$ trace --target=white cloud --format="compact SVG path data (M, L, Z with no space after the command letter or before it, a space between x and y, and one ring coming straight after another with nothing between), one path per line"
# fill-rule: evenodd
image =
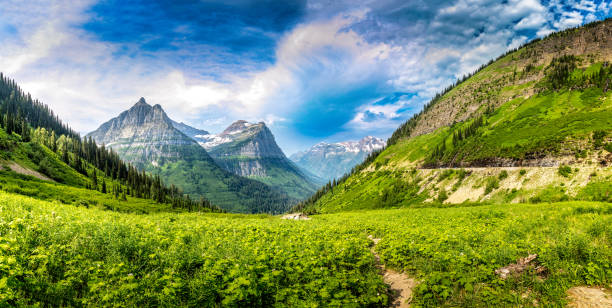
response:
M597 6L590 0L571 4L580 11L564 12L560 2L551 1L547 7L537 0L510 0L505 4L490 1L461 0L433 12L435 16L425 25L419 23L420 32L402 42L369 40L352 27L367 19L371 11L365 9L349 10L331 17L312 20L296 26L278 42L275 63L260 71L223 76L222 82L204 78L196 78L172 66L155 60L117 56L120 46L98 41L74 26L90 17L84 12L92 1L49 1L25 2L4 0L0 12L0 20L17 27L17 36L2 39L0 46L0 68L36 97L49 105L79 131L89 131L131 105L142 95L152 104L161 104L173 118L201 124L203 129L214 130L240 118L281 126L292 123L292 112L323 95L339 96L369 84L391 91L417 92L414 100L383 106L374 105L367 101L346 106L355 113L349 123L338 123L346 129L363 132L369 129L392 130L397 124L398 110L408 104L419 104L453 82L455 78L472 71L495 56L526 42L528 37L516 35L517 30L537 30L537 36L544 36L555 30L576 26L594 20L596 13L609 14L611 5L604 1ZM461 38L460 42L438 41L440 32ZM380 115L380 121L366 121L366 112ZM465 19L477 21L481 28L469 25ZM561 12L561 18L555 22L553 12ZM176 28L178 32L190 29Z
M577 26L582 25L584 19L581 13L577 11L571 11L569 12L563 12L560 20L553 23L555 28L560 30Z
M541 28L542 25L546 24L547 20L545 14L539 13L533 13L528 16L522 19L516 24L514 28L515 30L536 29Z

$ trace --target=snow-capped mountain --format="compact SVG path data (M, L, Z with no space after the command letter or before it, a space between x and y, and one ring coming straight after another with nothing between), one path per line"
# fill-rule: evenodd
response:
M317 187L315 183L321 180L305 172L288 159L276 143L273 135L264 122L252 123L242 120L233 123L219 134L200 134L193 137L213 158L217 164L226 170L238 175L253 178L285 192L290 196L299 199L307 197L315 191Z
M350 171L353 167L363 161L368 154L376 150L383 149L386 143L383 139L367 136L358 141L350 141L334 143L321 142L317 144L305 151L298 152L290 156L291 160L304 169L324 179L329 180L342 177L346 173Z

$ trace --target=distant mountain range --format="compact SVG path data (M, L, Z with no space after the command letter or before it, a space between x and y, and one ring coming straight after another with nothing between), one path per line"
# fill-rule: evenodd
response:
M302 170L288 159L276 143L273 134L263 122L255 123L240 120L233 123L219 134L209 134L204 131L183 125L180 129L184 132L193 131L200 131L200 133L192 134L193 138L209 153L219 166L237 175L255 179L286 192L291 198L302 199L308 197L317 189L320 179Z
M358 141L351 141L335 143L330 143L322 142L317 144L305 151L298 152L290 156L290 159L302 168L308 170L324 180L330 180L341 177L366 158L369 153L384 148L386 142L379 138L368 136Z
M149 106L143 97L133 107L105 123L86 136L93 138L98 144L104 144L117 152L122 159L145 171L160 175L165 182L176 185L192 197L204 196L211 201L229 211L238 212L283 212L295 200L279 190L257 181L238 176L219 167L202 146L191 137L208 132L195 129L184 124L171 121L160 105Z

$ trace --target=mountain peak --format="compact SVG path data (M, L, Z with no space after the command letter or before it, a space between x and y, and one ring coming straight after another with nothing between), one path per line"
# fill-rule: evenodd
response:
M312 172L316 175L324 179L330 180L334 178L339 178L349 171L356 165L363 161L368 154L374 151L384 148L386 144L384 140L371 136L367 136L357 141L349 141L333 143L323 142L317 143L308 150L295 153L289 158L301 167Z
M149 106L146 101L144 97L141 97L134 106L136 107L137 106Z
M233 123L224 130L220 135L225 135L238 133L243 132L252 127L256 126L261 127L265 127L265 123L264 122L260 122L256 124L250 123L248 121L244 120L238 120Z

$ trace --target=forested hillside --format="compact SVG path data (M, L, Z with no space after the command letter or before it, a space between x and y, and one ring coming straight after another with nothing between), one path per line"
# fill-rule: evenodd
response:
M205 199L191 200L174 186L167 187L159 177L139 171L131 165L124 163L115 152L97 144L89 138L82 139L79 135L58 119L48 107L22 91L13 81L2 75L0 79L0 111L2 115L0 135L1 159L5 170L16 171L77 188L84 188L114 195L116 199L127 200L127 196L140 199L148 199L160 204L169 204L173 207L193 210L218 211L218 208ZM52 194L44 198L59 197ZM7 184L4 188L11 187ZM10 175L4 179L10 179Z
M422 202L438 203L555 201L572 199L609 201L611 190L610 182L612 158L612 95L610 90L612 74L612 19L578 28L567 30L530 43L517 50L509 52L478 70L475 74L465 77L432 99L421 112L401 126L392 136L386 149L373 155L355 169L351 176L329 184L296 209L308 208L313 211L334 211L346 209L406 206Z

